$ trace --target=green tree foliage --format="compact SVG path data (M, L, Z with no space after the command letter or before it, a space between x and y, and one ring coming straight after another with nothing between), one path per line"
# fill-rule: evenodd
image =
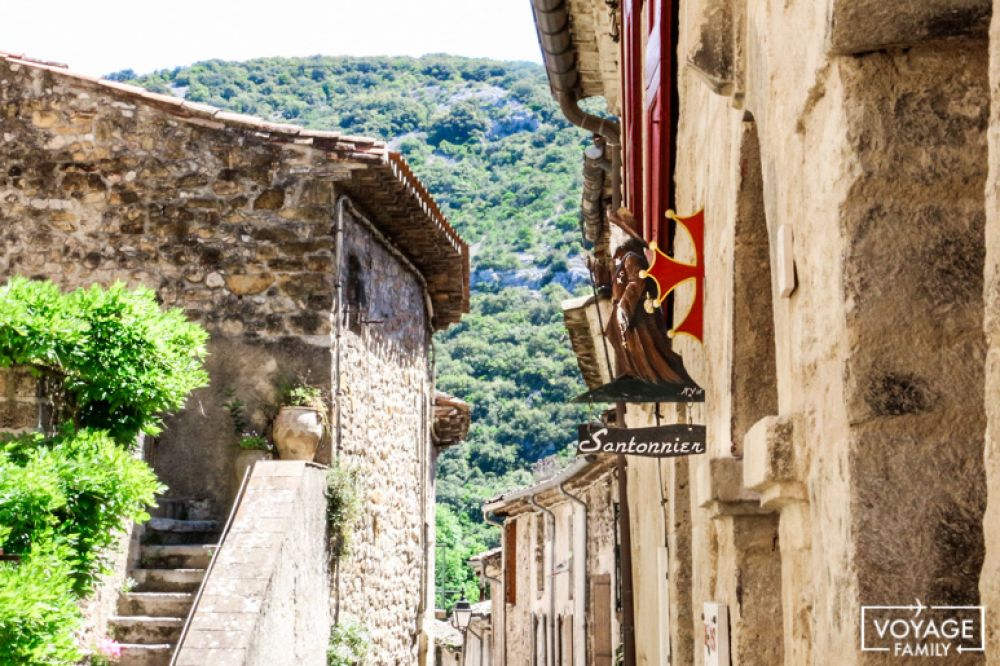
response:
M450 611L458 600L462 598L475 602L479 600L479 586L475 576L468 564L469 558L485 550L486 545L476 533L475 526L463 525L466 516L458 514L447 504L439 503L436 508L436 537L439 553L436 559L437 593L436 606Z
M441 113L433 118L428 135L428 142L435 147L444 142L448 142L452 144L465 144L482 139L485 134L492 126L489 118L480 106L471 100L464 100L451 106Z
M47 440L38 435L17 436L0 442L0 546L5 554L21 555L22 563L0 563L0 664L73 664L78 657L73 634L81 619L76 600L89 594L100 576L108 572L108 552L132 520L142 522L150 518L145 508L155 503L155 495L164 490L147 464L118 445L105 433L85 430Z
M164 490L147 464L118 445L104 432L85 430L47 440L38 434L11 438L0 443L0 524L7 534L0 543L5 553L27 555L37 546L53 543L68 547L74 591L80 596L86 594L100 575L106 573L108 549L132 520L142 522L149 519L146 507L155 504L155 495Z
M150 290L129 291L119 285L106 290L98 287L64 294L52 284L16 278L0 289L0 366L25 365L62 376L74 417L55 438L34 434L0 438L0 550L21 557L21 563L0 563L0 664L73 664L80 658L73 633L82 621L77 600L91 593L99 577L107 572L109 551L132 521L144 522L162 487L151 468L129 451L138 430L155 431L161 410L180 407L189 391L207 380L200 364L204 354L205 332L185 320L179 311L160 311Z
M82 619L72 587L69 559L65 551L37 549L22 563L0 562L0 664L74 664L79 657L74 634Z
M474 419L468 442L443 454L438 473L439 526L439 587L472 594L471 575L464 563L471 551L496 544L495 529L483 525L479 509L484 499L532 479L526 468L537 459L563 450L572 439L576 424L592 412L568 401L584 389L563 328L559 301L582 287L569 271L574 262L580 266L581 246L578 221L582 152L590 137L564 121L550 95L545 70L539 65L433 55L417 59L397 57L355 58L343 57L271 58L239 62L210 61L136 78L134 83L236 111L320 129L375 136L404 154L472 250L474 272L471 314L438 337L438 386L473 403ZM122 71L120 79L135 78Z
M187 321L179 309L161 310L151 289L141 288L131 291L120 283L105 289L97 285L63 294L55 284L16 277L0 288L0 366L25 365L47 370L63 377L76 424L106 430L123 443L134 439L137 432L158 433L161 413L179 409L190 391L207 383L208 376L202 368L207 335L201 327Z

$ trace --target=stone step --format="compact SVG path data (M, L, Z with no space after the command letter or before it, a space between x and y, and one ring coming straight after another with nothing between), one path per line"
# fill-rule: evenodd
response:
M199 520L211 518L210 503L204 499L185 497L161 497L157 499L157 505L149 512L155 517L186 520Z
M167 518L153 518L147 523L143 539L144 544L186 544L190 545L212 543L217 543L220 527L218 521L212 520L186 520Z
M115 663L119 666L168 666L174 648L173 644L168 643L156 644L126 644L121 644L122 651L121 658Z
M204 568L208 566L216 546L203 544L148 544L141 547L140 560L142 568L171 569L169 568Z
M174 643L179 639L184 622L184 618L176 617L122 616L111 617L109 624L109 632L118 642L133 644L158 645Z
M205 574L206 569L133 569L130 575L136 583L134 591L139 592L196 592Z
M122 616L136 615L143 616L176 617L186 617L194 600L194 592L130 592L120 595L118 602L118 614Z

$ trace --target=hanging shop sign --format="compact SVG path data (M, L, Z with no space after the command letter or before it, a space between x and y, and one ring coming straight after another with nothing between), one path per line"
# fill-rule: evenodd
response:
M693 283L694 296L687 312L677 319L677 323L670 332L671 337L680 334L689 335L703 343L704 304L703 287L705 272L704 245L704 209L689 217L680 217L672 211L667 211L667 216L676 223L676 228L685 230L690 237L695 253L694 263L680 261L664 253L654 241L649 241L648 246L654 256L649 268L641 273L641 277L651 279L656 285L657 295L649 307L660 307L669 295L682 284Z
M658 458L677 457L702 454L706 452L706 431L704 425L682 424L643 428L614 428L595 423L580 425L577 447L577 455L586 455L600 453L609 453Z
M701 339L703 321L702 284L704 277L703 212L689 218L674 218L679 225L689 230L696 250L695 264L680 263L658 249L655 243L648 244L635 234L615 250L610 313L606 323L602 321L605 337L614 353L614 380L577 397L576 402L676 403L704 401L704 390L690 377L679 354L672 349L668 336L683 332ZM695 293L691 307L677 326L669 330L663 306L666 298L679 286L692 281ZM610 218L623 228L631 229L636 223L628 209L622 208ZM647 247L653 249L653 264L649 262Z

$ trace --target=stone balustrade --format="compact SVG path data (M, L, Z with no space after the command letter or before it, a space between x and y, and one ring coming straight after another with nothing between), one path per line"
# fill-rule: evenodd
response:
M329 633L329 588L325 525L326 509L324 468L300 461L263 461L256 463L231 524L205 580L174 660L176 666L205 665L273 666L324 663Z

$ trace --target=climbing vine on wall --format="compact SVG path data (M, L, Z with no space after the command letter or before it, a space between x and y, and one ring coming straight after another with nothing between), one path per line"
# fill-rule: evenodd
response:
M327 472L327 486L326 490L329 551L331 559L338 559L349 553L352 529L360 513L360 500L357 490L357 471L336 460Z

